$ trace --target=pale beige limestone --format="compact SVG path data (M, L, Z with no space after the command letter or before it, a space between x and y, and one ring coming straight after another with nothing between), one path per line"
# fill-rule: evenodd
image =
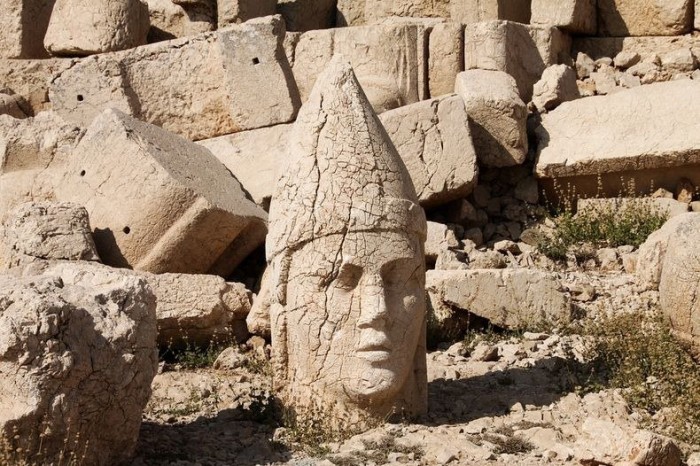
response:
M1 0L0 5L3 13L0 17L0 56L4 58L20 58L24 59L49 57L44 47L43 41L56 0Z
M170 0L147 0L149 10L150 28L148 34L148 42L150 43L197 35L216 29L216 17L212 8L198 4L190 5L179 5Z
M67 69L73 64L74 60L67 58L53 58L51 59L38 59L34 60L14 59L0 60L0 80L3 84L4 88L23 98L28 107L21 109L29 116L33 116L43 111L51 110L48 92L51 78Z
M454 89L456 76L464 69L464 30L460 23L449 22L437 24L430 31L428 46L428 78L429 96L435 97L455 92Z
M530 23L535 25L550 26L557 27L574 34L591 35L595 35L597 31L597 19L596 0L532 0L532 14Z
M574 54L583 52L595 60L607 57L613 58L621 53L636 54L640 56L640 61L654 62L658 60L658 56L684 49L690 49L696 56L700 56L700 37L689 35L681 36L654 36L632 37L574 37L572 41L572 50Z
M484 70L469 70L458 74L454 90L463 100L468 114L476 152L480 164L496 167L503 167L521 164L526 158L528 149L527 128L527 107L519 95L515 80L505 72Z
M149 14L148 5L140 0L56 0L44 40L44 46L52 55L81 56L123 50L145 44L149 28Z
M22 204L7 214L0 230L0 248L5 250L4 254L0 251L0 268L10 268L40 260L67 260L100 261L92 236L87 210L80 206L69 203L38 202Z
M277 13L281 14L285 21L288 30L301 32L313 30L330 28L334 25L336 13L336 0L277 0Z
M296 47L303 33L299 32L286 32L284 39L283 46L290 66L294 66Z
M55 110L67 119L86 127L105 108L115 108L140 119L157 125L193 140L204 139L234 132L288 122L294 119L299 103L296 87L283 47L284 25L280 17L265 17L196 37L153 44L126 51L85 58L56 77L51 84L50 97Z
M699 30L700 30L700 0L695 0L694 7L694 13L695 11L694 20L694 29Z
M567 102L542 117L541 125L535 130L539 141L535 175L544 179L558 178L560 184L572 183L580 195L594 194L600 181L605 192L611 196L617 195L621 176L628 181L634 178L637 191L647 192L651 186L674 190L680 178L687 178L696 185L700 183L700 171L696 168L700 159L700 123L694 118L689 118L696 110L694 103L700 96L700 83L690 79L642 86L605 96L598 96Z
M371 23L383 18L392 17L440 18L450 18L450 0L371 0L355 1L364 5L364 17L366 22Z
M374 110L378 113L405 105L417 102L422 94L423 52L418 49L419 26L406 24L376 25L305 32L301 37L295 51L294 73L302 101L306 101L317 78L335 55L341 55L347 58L353 66L358 79Z
M700 269L700 257L697 238L700 231L700 214L692 213L681 217L671 225L663 228L664 232L658 235L667 241L665 245L665 253L662 257L659 285L660 301L661 310L670 320L673 329L681 338L693 344L696 353L700 347L700 302L698 298L698 283L697 276Z
M450 0L451 18L456 21L467 24L493 20L504 20L513 21L526 24L530 22L531 14L531 0Z
M317 408L328 415L326 423L342 428L362 426L364 417L384 417L395 411L411 416L425 412L427 402L425 347L424 244L427 224L407 171L360 86L349 64L336 56L320 76L306 104L302 107L291 137L288 160L281 173L271 206L271 223L266 245L268 267L260 295L253 305L267 307L270 316L276 389L285 403L301 414Z
M0 93L0 115L8 115L14 118L21 119L27 118L28 115L24 109L28 109L28 105L22 97L16 94L6 93Z
M336 18L336 27L353 26L357 26L366 24L365 13L365 0L337 0L336 11L337 9Z
M221 28L231 24L235 24L247 21L254 18L274 15L276 11L277 0L216 0L217 8L218 27Z
M470 270L438 270L428 271L426 277L426 289L433 309L438 313L445 315L454 315L456 310L468 312L488 320L495 326L514 329L527 327L541 322L560 323L567 322L571 317L571 303L564 293L556 274L536 270L522 269L474 269Z
M680 35L690 31L693 26L693 0L598 0L598 36L649 36Z
M56 198L84 205L89 213L99 254L106 264L157 273L210 273L226 275L264 240L266 214L244 195L238 182L214 156L204 148L155 126L134 119L116 110L105 110L92 124L63 169L63 177L56 185Z
M451 248L456 248L460 246L460 242L457 238L454 231L444 224L433 222L427 222L427 237L425 245L425 251L426 259L434 261L437 259L440 252L448 250Z
M135 448L144 409L151 393L151 383L157 371L155 297L145 281L130 272L95 266L79 273L48 277L28 276L21 278L0 275L0 372L2 376L0 395L0 441L21 456L17 459L28 464L58 464L68 458L78 458L86 464L103 465L119 464L128 459Z
M570 59L571 38L555 27L532 26L509 21L490 21L467 25L465 32L465 69L482 69L500 71L510 74L516 81L521 98L526 102L530 101L532 94L532 87L540 78L545 69L549 66L562 63Z
M576 73L571 67L564 65L554 65L544 70L541 80L534 85L532 102L540 112L544 112L552 110L562 103L580 98L580 93L576 81Z
M438 205L467 196L476 184L478 172L477 161L464 102L459 96L449 95L443 97L420 102L383 113L379 117L390 138L409 172L421 205L428 207Z

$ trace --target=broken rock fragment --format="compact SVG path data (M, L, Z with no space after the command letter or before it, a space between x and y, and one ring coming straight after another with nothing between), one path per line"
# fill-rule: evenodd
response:
M43 41L56 0L13 0L3 2L3 12L0 18L0 55L4 58L20 58L24 59L37 58L47 58L48 54L44 47Z
M598 0L598 35L618 37L623 36L650 36L681 35L691 30L694 19L692 14L693 10L693 0Z
M266 213L244 196L238 182L214 156L204 148L155 126L134 119L116 110L106 110L93 123L73 153L56 188L56 198L84 205L89 212L98 251L106 264L157 273L174 272L227 274L264 240Z
M186 4L179 4L169 0L147 0L149 12L150 26L148 34L148 42L150 43L184 37L194 36L202 33L211 31L216 28L216 12L213 3L207 4L196 3Z
M531 24L545 26L552 26L560 28L570 33L586 35L595 35L597 28L597 21L596 0L559 0L555 2L547 0L532 0L532 11Z
M562 103L568 101L578 99L580 96L576 81L576 72L571 68L565 65L554 65L545 69L540 81L535 84L533 90L533 103L537 109L541 112L552 110Z

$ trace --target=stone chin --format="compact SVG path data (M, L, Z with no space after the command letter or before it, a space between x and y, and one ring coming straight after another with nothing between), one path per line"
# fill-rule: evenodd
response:
M353 359L356 369L355 373L343 382L343 389L346 396L354 403L361 406L382 405L391 401L402 389L406 381L407 374L396 370L398 364L389 354L381 352L361 352L354 355Z

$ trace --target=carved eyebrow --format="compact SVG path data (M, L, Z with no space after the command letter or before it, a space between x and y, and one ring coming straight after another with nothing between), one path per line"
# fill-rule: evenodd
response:
M416 260L416 256L405 256L394 259L390 260L381 265L380 269L380 273L382 276L387 272L389 268L402 263L411 263Z

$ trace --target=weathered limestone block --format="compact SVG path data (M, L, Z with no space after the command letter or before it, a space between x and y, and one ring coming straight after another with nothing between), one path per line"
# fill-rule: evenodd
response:
M84 205L89 213L98 252L106 264L157 273L203 273L228 274L244 258L264 240L266 213L245 197L237 181L216 158L204 148L155 126L136 120L116 110L105 110L92 124L65 167L63 179L56 186L56 198Z
M197 142L213 153L231 172L241 184L243 188L259 206L263 206L267 211L278 174L277 169L287 157L288 149L288 138L293 126L292 123L236 133L211 139L202 140Z
M256 306L266 307L270 315L276 390L283 401L301 416L322 412L330 429L365 428L364 418L403 412L409 416L425 412L427 403L425 346L424 243L426 236L426 220L404 165L365 96L349 64L337 56L320 76L306 104L302 107L291 137L288 164L282 170L271 206L271 223L266 245L268 268Z
M56 0L3 0L1 4L3 13L0 17L0 56L4 58L44 58L48 56L43 43L44 38Z
M458 74L464 70L464 30L462 24L451 22L436 24L430 32L428 46L428 75L429 95L433 97L454 93L455 80Z
M68 458L79 458L84 464L113 465L128 460L136 445L144 409L151 393L150 386L157 370L155 298L145 281L129 272L100 267L74 276L13 278L0 275L0 371L2 387L0 391L0 442L19 453L18 464L58 464Z
M536 25L557 27L565 31L576 34L595 35L597 31L597 19L596 0L532 0L532 14L530 23Z
M504 72L483 70L469 70L459 74L456 81L455 90L464 101L470 124L479 163L487 166L502 167L521 164L526 158L528 149L527 128L527 107L521 99L514 79Z
M661 279L663 267L670 239L680 234L681 229L692 231L700 227L700 214L693 212L689 212L684 214L672 217L658 230L650 235L645 242L640 246L637 259L635 275L637 284L644 290L658 290Z
M33 116L42 111L50 110L51 105L48 98L49 83L52 78L70 67L74 60L66 58L55 58L51 59L32 60L14 59L0 60L0 80L3 84L4 88L10 90L15 94L22 97L28 106L22 109L28 116Z
M375 22L383 18L392 17L440 18L450 18L450 0L365 0L360 2L356 0L356 3L364 3L364 18L367 23Z
M521 24L509 21L490 21L467 25L465 31L465 69L481 69L501 71L508 73L515 79L522 99L526 102L530 101L532 94L532 88L547 67L567 60L571 46L571 40L566 34L555 28Z
M294 73L302 101L306 101L318 76L331 60L334 55L341 55L351 62L362 87L374 109L378 113L412 103L417 102L420 98L420 78L423 67L418 50L418 27L414 25L396 25L389 24L333 29L307 32L302 35L295 51Z
M576 72L568 66L564 65L554 65L549 67L543 72L542 79L534 85L532 102L539 111L543 112L552 110L562 103L580 98L580 93L577 84L577 79Z
M649 36L680 35L690 31L693 26L693 0L598 0L598 35L605 36Z
M216 0L217 5L218 27L221 28L231 24L236 24L247 21L254 18L274 15L276 11L277 0Z
M427 237L425 245L425 254L427 260L435 261L440 253L449 249L459 247L460 243L456 236L454 231L444 224L433 222L427 222Z
M476 156L464 102L458 95L451 95L409 105L383 113L379 118L399 153L409 172L421 205L428 207L439 205L468 195L476 184L478 171Z
M284 25L279 17L269 17L196 37L154 44L127 51L89 57L81 61L52 80L50 97L55 109L67 119L86 126L105 108L116 108L142 120L155 124L193 140L208 138L239 131L288 122L294 119L299 103L296 87L283 49Z
M193 4L177 4L170 0L147 0L149 10L150 28L147 39L149 43L196 35L216 29L216 12L211 5Z
M28 115L24 109L28 109L28 106L25 100L20 96L16 94L6 93L0 93L0 115L8 115L14 118L21 119L27 118Z
M575 37L572 41L572 52L574 57L579 53L584 53L595 60L606 57L614 58L621 53L632 55L636 54L640 57L638 61L656 62L660 56L674 53L680 50L691 49L696 56L700 56L700 38L690 35L682 36L657 36L635 37Z
M449 314L455 314L450 309L464 310L490 321L492 325L514 329L530 326L543 322L567 322L571 317L571 304L562 290L556 274L528 269L474 269L470 270L439 270L428 271L426 277L426 288L433 308L444 310Z
M336 11L337 9L336 20L337 27L366 25L365 12L366 0L337 0Z
M5 253L0 253L0 269L3 265L3 255L6 267L13 267L38 260L65 260L100 261L93 239L87 211L83 207L69 203L58 203L44 202L22 204L7 215L0 231L0 248L5 249Z
M695 14L694 21L694 27L696 30L700 30L700 0L695 0L694 9Z
M336 0L277 0L277 13L282 15L285 21L287 29L291 31L298 31L303 32L313 30L331 28L334 24L336 13Z
M148 5L140 0L56 0L44 40L45 48L53 55L81 56L123 50L145 44L149 28L149 14Z
M698 275L700 271L700 252L697 239L700 232L700 214L687 214L682 220L675 223L672 233L668 237L659 283L660 305L662 312L670 319L672 327L677 334L682 338L693 344L695 351L700 350L700 301L698 297L699 286Z
M54 175L63 165L84 133L74 125L67 123L53 112L42 112L38 116L21 120L5 115L0 117L0 221L9 210L25 202L35 200L47 200L53 198Z
M598 193L598 184L602 182L603 193L610 197L617 196L622 187L621 176L626 184L633 180L638 192L649 192L651 187L668 189L673 192L681 178L687 178L696 185L700 184L700 121L689 116L698 112L694 102L700 98L700 83L692 79L647 85L605 96L599 96L567 102L542 117L541 125L536 130L539 146L535 172L545 185L551 185L554 177L565 187L569 182L580 196L592 196Z
M504 20L513 21L526 24L530 22L531 12L531 0L450 0L451 18L456 21L467 24L493 20Z
M175 347L191 345L204 346L213 343L223 344L229 342L237 336L243 339L238 343L243 343L247 333L245 321L251 306L251 294L242 284L225 282L222 277L207 275L167 274L144 274L157 299L158 344L162 347Z

